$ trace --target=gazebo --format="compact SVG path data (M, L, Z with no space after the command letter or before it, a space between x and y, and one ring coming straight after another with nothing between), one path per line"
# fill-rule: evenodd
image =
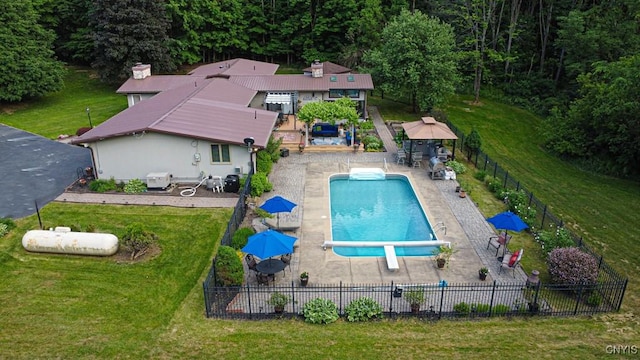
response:
M445 123L439 122L432 117L422 117L421 120L404 123L402 125L403 131L410 141L409 156L409 164L411 164L412 153L414 148L414 141L441 140L453 140L453 146L451 158L455 160L455 143L458 138Z

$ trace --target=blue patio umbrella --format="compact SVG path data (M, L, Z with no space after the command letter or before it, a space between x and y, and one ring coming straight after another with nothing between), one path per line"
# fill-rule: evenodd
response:
M504 229L506 234L506 230L511 230L517 232L521 231L528 228L528 225L521 220L519 216L510 211L506 211L493 216L486 220L493 225L497 229Z
M263 203L259 208L273 214L273 213L277 213L277 226L279 229L279 212L291 212L293 208L298 205L280 196L274 196Z
M288 254L293 252L293 246L297 238L292 236L286 235L274 230L268 230L253 235L248 238L248 243L242 249L243 252L256 256L263 259L279 255Z

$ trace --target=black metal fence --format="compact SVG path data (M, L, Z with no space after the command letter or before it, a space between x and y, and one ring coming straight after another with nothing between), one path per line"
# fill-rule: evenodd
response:
M215 258L203 286L206 313L207 317L254 319L285 316L300 317L305 303L316 298L330 299L336 304L340 315L345 316L344 309L351 301L364 296L372 298L382 306L387 317L410 316L432 319L470 317L511 316L528 316L535 315L558 316L588 315L598 313L620 311L628 279L618 273L584 243L580 237L569 231L577 246L598 260L598 278L596 284L580 285L538 284L532 286L527 283L424 284L404 284L320 285L301 287L293 283L287 286L259 286L215 287ZM546 226L564 227L562 220L550 212L542 202L484 153L479 152L470 159L476 167L501 180L504 188L522 190L527 194L530 206L536 209L537 222L542 230ZM246 197L250 192L250 176L242 192L226 231L221 241L221 245L230 245L233 234L242 222L246 212ZM419 312L413 313L402 293L410 289L422 289L426 299ZM291 296L291 302L285 307L285 314L275 314L268 300L275 291ZM457 142L460 150L464 148L465 135L453 125L446 122L461 140Z
M506 316L565 316L588 315L619 310L626 283L607 282L595 285L569 286L545 284L511 283L497 283L449 284L445 283L427 284L374 284L346 285L342 283L335 285L319 285L303 287L292 282L290 285L274 286L211 287L205 284L206 313L207 317L238 319L262 319L276 317L301 317L306 303L318 297L333 301L336 305L340 316L345 316L345 308L350 302L363 297L371 298L382 306L384 317L414 317L430 319ZM274 292L288 296L290 300L283 313L276 313L269 300ZM423 301L418 311L412 311L411 306L406 297L407 292L416 290L423 292Z

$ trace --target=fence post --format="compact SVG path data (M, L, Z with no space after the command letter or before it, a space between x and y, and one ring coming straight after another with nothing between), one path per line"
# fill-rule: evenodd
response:
M206 317L209 318L211 317L211 308L209 300L208 291L208 287L206 282L207 281L203 282L203 288L205 305L206 313Z
M494 280L493 283L491 295L489 314L489 317L492 317L493 311L493 306L495 296L496 286L496 280Z
M252 314L253 314L252 310L251 301L251 297L250 286L248 285L246 286L247 294L248 303L249 313L249 318L251 319L253 318Z
M442 286L441 289L441 296L439 310L438 319L441 319L442 317L443 306L444 298L444 294L445 286Z
M496 161L494 164L494 168L493 177L496 178L497 172L498 164Z
M475 163L474 165L477 169L478 167L478 156L479 151L476 151L475 154L476 155L475 158Z
M488 160L488 156L486 153L485 156L484 166L483 170L486 171L487 167Z
M544 224L546 217L547 209L547 205L545 204L543 211L541 225L541 229L544 229Z
M617 306L617 311L620 311L621 306L624 295L626 291L626 289L628 282L628 278L624 280L624 284L622 287L622 291L619 297L619 300Z
M531 205L533 198L533 194L531 191L530 193L528 206L532 206Z
M518 181L516 185L516 191L519 191L520 189L520 181Z
M343 295L342 290L343 292L342 279L339 284L339 315L342 315L342 299Z
M394 283L395 282L391 281L390 294L390 302L389 311L390 313L393 311L393 307L394 291Z
M296 308L296 303L297 303L295 295L296 294L295 291L294 282L292 279L291 284L292 302L293 312L296 313L297 313Z
M508 171L505 170L505 175L503 185L503 186L506 190L508 178Z

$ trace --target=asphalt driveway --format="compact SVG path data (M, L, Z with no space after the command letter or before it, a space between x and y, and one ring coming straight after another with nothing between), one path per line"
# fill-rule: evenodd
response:
M0 190L0 217L20 218L36 213L36 201L40 207L53 200L59 195L82 174L82 170L86 167L91 166L91 157L89 149L62 143L4 125L0 123Z

